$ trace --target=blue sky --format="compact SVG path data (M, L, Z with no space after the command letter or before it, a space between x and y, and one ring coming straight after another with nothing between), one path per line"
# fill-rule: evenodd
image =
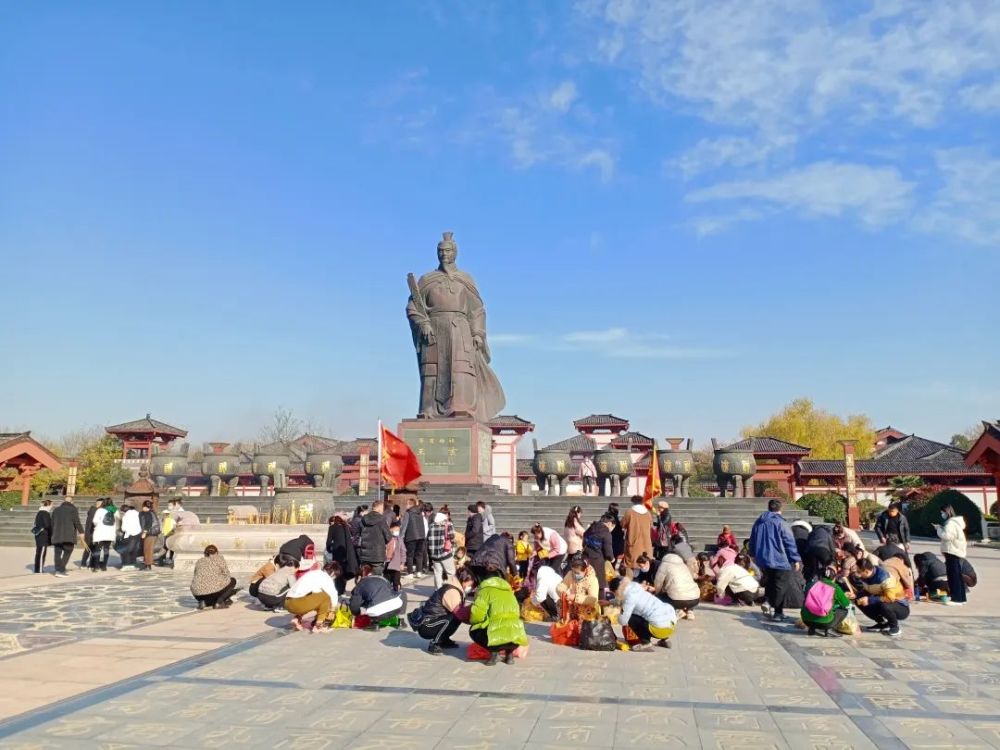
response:
M418 380L405 317L405 274L430 270L441 230L455 230L461 266L476 276L487 303L495 366L514 412L535 421L542 443L571 435L571 420L593 412L614 411L648 434L729 438L801 395L824 407L944 440L982 418L1000 417L996 279L1000 278L999 5L990 2L624 1L484 3L399 2L383 8L300 2L293 11L265 3L8 4L0 37L0 243L8 324L0 377L0 425L55 435L76 427L153 415L188 428L194 441L250 437L279 405L338 437L372 434L377 416L391 423L415 413Z

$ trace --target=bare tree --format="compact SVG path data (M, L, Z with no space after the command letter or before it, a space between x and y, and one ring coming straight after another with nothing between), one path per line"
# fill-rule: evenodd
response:
M273 414L270 422L261 429L258 436L262 443L282 442L286 443L290 442L301 435L303 431L303 424L294 414L292 410L278 407Z

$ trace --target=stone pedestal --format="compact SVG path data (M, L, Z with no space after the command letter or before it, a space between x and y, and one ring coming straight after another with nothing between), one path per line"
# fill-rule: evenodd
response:
M307 535L316 543L317 555L321 560L327 532L327 523L303 525L243 525L205 524L178 533L170 537L169 546L175 553L174 563L176 571L192 571L197 560L204 556L204 548L211 544L216 546L224 557L232 573L252 573L269 559L273 559L282 544L303 534Z
M299 487L276 487L272 507L272 518L278 520L280 513L280 521L287 523L312 524L325 524L335 511L334 490L329 488Z
M492 476L492 433L489 427L470 418L448 418L444 419L414 419L404 420L400 423L398 434L416 453L421 464L423 480L432 485L439 484L490 485Z

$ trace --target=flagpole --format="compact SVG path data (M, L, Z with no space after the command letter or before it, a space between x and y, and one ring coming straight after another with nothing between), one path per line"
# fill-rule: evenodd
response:
M383 433L381 420L379 417L378 422L378 438L377 442L378 456L377 465L378 469L377 500L381 500L382 496L382 455L383 451L382 438Z

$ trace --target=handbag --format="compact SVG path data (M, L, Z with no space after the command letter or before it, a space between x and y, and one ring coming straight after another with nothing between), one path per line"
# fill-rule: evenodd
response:
M582 622L580 630L580 648L584 650L597 651L613 651L617 649L617 638L609 618L601 618L596 620Z
M351 628L353 624L353 616L348 606L342 605L338 608L330 627L338 629Z
M623 634L626 644L631 647L640 643L640 640L638 636L628 625L623 625Z

